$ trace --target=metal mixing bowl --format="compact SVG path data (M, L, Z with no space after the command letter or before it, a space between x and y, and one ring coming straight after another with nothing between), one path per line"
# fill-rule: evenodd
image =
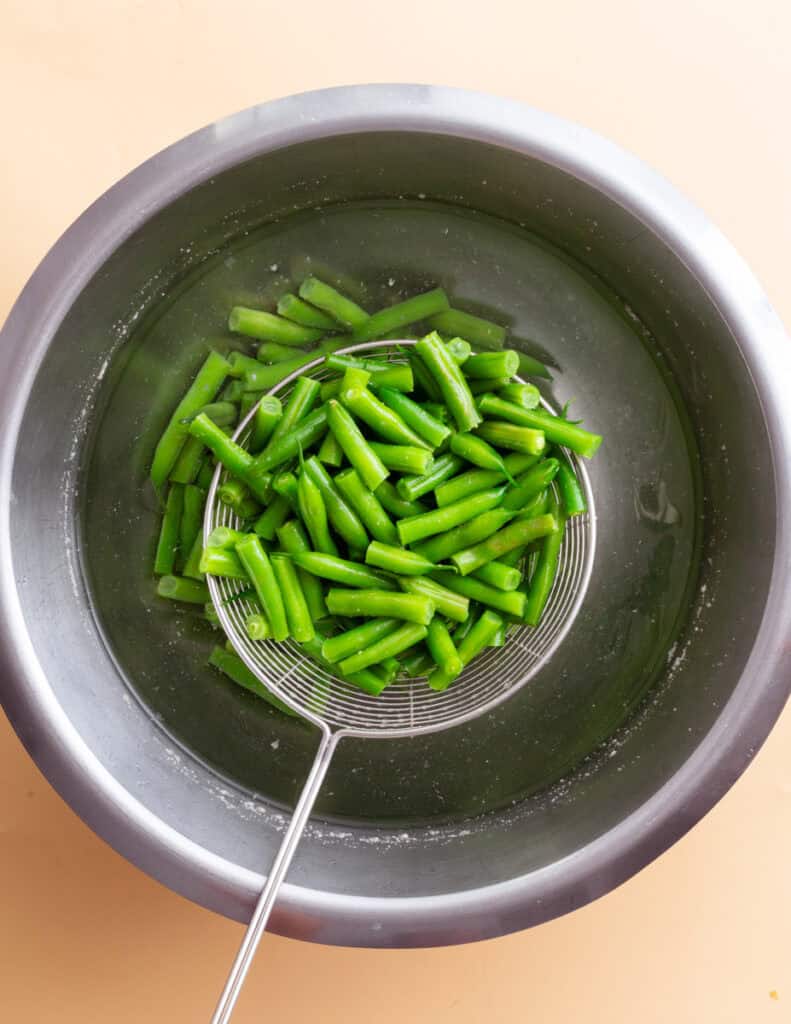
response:
M782 708L789 690L789 603L784 576L789 559L789 348L780 324L746 266L700 213L634 158L575 126L502 100L433 86L373 86L323 91L265 104L208 127L151 159L110 190L56 243L23 292L2 332L1 649L4 705L21 738L55 787L93 828L138 865L188 897L238 919L248 916L316 741L310 730L280 718L204 666L213 635L201 619L158 604L148 575L157 515L144 479L152 447L186 378L205 353L207 335L221 337L233 302L264 305L313 269L373 308L438 283L465 309L509 318L515 342L558 368L548 398L564 403L607 439L590 468L599 518L593 577L579 615L558 653L522 692L491 715L448 734L342 749L272 922L280 933L344 945L424 945L475 940L542 922L600 895L642 867L700 818L743 770Z

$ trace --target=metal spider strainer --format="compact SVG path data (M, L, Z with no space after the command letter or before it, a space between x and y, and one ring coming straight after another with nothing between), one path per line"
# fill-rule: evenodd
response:
M267 688L320 730L321 737L311 769L212 1018L212 1024L228 1022L253 957L338 743L345 736L370 739L409 736L452 728L489 711L523 687L547 661L566 635L580 606L590 578L595 547L595 512L589 479L583 464L567 451L586 494L589 513L569 519L561 550L557 577L539 627L511 629L505 646L484 651L445 692L433 692L423 679L398 679L375 698L329 673L305 654L295 642L252 641L247 634L244 621L255 608L244 598L228 602L245 589L240 580L207 576L210 593L222 626L238 655ZM218 466L208 493L204 523L204 542L216 526L240 526L236 513L216 499L217 488L227 474ZM402 348L416 343L404 340L366 343L339 350L343 354L375 354L378 360L399 358ZM286 398L296 377L309 374L319 380L328 375L321 356L287 377L269 393ZM254 407L237 429L233 438L243 447L248 437Z

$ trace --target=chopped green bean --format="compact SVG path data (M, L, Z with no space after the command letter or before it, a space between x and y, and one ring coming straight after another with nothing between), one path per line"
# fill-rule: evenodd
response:
M536 386L528 383L508 383L497 389L498 397L527 409L532 409L537 408L540 404L540 392Z
M275 492L287 500L292 510L297 510L297 499L298 481L296 476L291 471L284 471L279 473L274 477L272 485Z
M435 605L436 613L456 622L464 622L469 616L469 599L462 595L454 592L432 579L421 577L401 577L398 582L404 591L429 598Z
M215 470L215 466L211 458L205 458L197 474L195 481L197 486L199 486L202 490L207 491L211 484ZM191 441L198 441L194 438L190 438Z
M471 393L476 396L491 392L498 392L504 387L510 383L510 378L482 378L470 380L468 382Z
M321 583L315 576L298 567L297 571L311 618L315 623L327 617L327 612ZM296 520L290 520L278 529L277 534L281 548L291 556L310 551L308 540L302 525Z
M179 552L177 561L182 572L196 538L201 531L205 501L205 493L191 483L184 487L182 511L179 534Z
M435 497L438 507L445 506L477 492L496 485L505 479L505 474L498 470L472 470L455 476L435 488ZM523 453L511 453L504 458L505 467L512 476L517 476L524 472L537 462L540 457Z
M369 314L358 305L327 284L314 277L308 277L302 283L299 289L299 296L306 302L324 311L345 328L359 328L369 320Z
M202 531L199 531L198 535L196 536L187 558L182 572L182 576L201 581L204 579L204 574L200 570L200 562L202 557L203 549Z
M298 479L298 511L316 551L332 555L337 555L338 549L329 531L328 516L325 503L320 490L309 474L302 472Z
M450 442L451 451L468 462L481 468L495 471L508 479L511 483L515 482L504 461L497 451L481 438L468 433L457 433L452 435Z
M339 396L340 400L355 418L364 422L385 440L393 444L415 446L421 448L428 447L425 440L405 423L401 416L377 397L366 387L353 387L348 385L347 380L350 373L366 371L349 370L344 378ZM401 394L393 389L384 389L396 394Z
M293 358L268 365L259 362L257 368L245 373L243 378L245 391L267 391L274 388L287 377L314 362L327 352L343 346L346 341L338 339L323 343L321 347L306 353L295 354Z
M233 441L205 415L200 414L192 422L189 428L191 434L199 439L210 449L229 472L243 481L249 488L255 497L266 500L267 488L268 484L261 480L261 472L256 465L254 458L243 448Z
M602 441L601 436L590 432L573 423L539 409L528 409L497 397L488 393L479 399L479 408L487 416L493 416L525 428L531 428L544 433L548 441L568 448L589 459L596 452Z
M558 469L556 480L566 518L587 512L587 505L584 494L576 475L565 455L557 453Z
M324 640L322 647L322 656L331 663L341 661L357 651L365 649L372 643L392 632L400 626L400 620L393 618L375 618L336 636Z
M217 491L217 495L220 501L235 512L238 517L245 520L258 515L261 511L260 506L251 495L248 488L240 481L235 479L228 479L220 484Z
M344 453L332 431L328 431L323 440L317 454L318 460L324 464L337 468L341 466L344 457Z
M437 403L442 402L442 395L437 383L424 362L415 352L411 351L408 356L408 360L413 376L415 388L424 394L425 398Z
M235 544L245 536L244 532L225 526L218 526L213 529L209 535L207 547L215 549L235 549Z
M385 405L392 409L413 432L433 447L437 447L450 436L451 431L445 424L436 418L423 406L414 401L402 392L389 387L379 387L378 393Z
M543 430L517 426L512 423L499 421L487 420L477 428L476 433L485 440L498 447L531 454L541 454L547 446Z
M384 679L367 669L363 669L358 672L341 677L348 682L373 696L378 696L387 685ZM322 641L317 635L313 640L301 645L303 649L317 662L334 674L339 674L338 667L326 661L322 655Z
M517 568L507 565L503 561L493 560L482 565L472 573L474 578L504 591L512 591L517 589L521 583L522 575Z
M323 464L314 456L304 462L302 472L310 477L319 490L325 505L330 522L336 532L350 548L363 550L368 545L368 536L364 527L356 513L337 488Z
M371 670L381 677L387 686L396 679L400 673L401 667L400 663L397 657L392 656L384 659L379 663L371 667Z
M469 576L463 577L445 571L432 573L432 578L452 590L482 604L521 619L524 613L526 599L524 594L518 590L509 592L501 591Z
M434 563L411 551L376 541L372 541L368 546L365 556L366 563L396 574L408 576L425 574L437 568Z
M520 616L528 625L537 626L549 598L557 573L559 555L565 531L566 517L555 504L553 510L557 520L557 530L545 537L539 554L537 563L531 579L524 610Z
M414 384L412 369L408 363L378 363L373 360L361 359L347 355L335 354L327 357L326 364L329 369L345 372L348 368L361 369L371 374L370 386L376 388L383 386L391 387L401 391L412 391ZM329 382L335 389L335 393L326 397L335 397L340 389L340 382ZM322 400L328 400L323 393Z
M154 572L158 575L169 575L173 573L179 551L180 539L180 527L183 509L184 489L181 484L171 484L169 488L154 560Z
M296 552L291 556L295 564L314 576L340 583L349 587L365 589L396 590L395 585L385 578L360 563L323 553L306 551L307 552Z
M253 530L258 536L268 541L272 541L278 528L284 524L291 514L292 509L290 501L282 495L278 495L267 507L254 523Z
M298 557L274 553L271 557L271 565L282 599L285 610L289 633L297 642L304 643L314 638L315 630L295 566L291 559Z
M485 647L489 646L504 624L501 616L488 609L486 609L461 642L458 648L458 655L464 665L468 665Z
M515 350L505 349L498 352L486 352L477 354L468 359L464 366L464 376L477 379L498 378L511 378L516 374L519 368L519 355Z
M157 586L157 594L161 597L171 600L193 604L205 604L209 599L208 587L202 582L172 575L164 575L159 580Z
M392 632L371 644L366 649L359 651L340 662L340 669L345 675L352 674L400 653L426 637L427 631L425 625L407 622ZM403 597L409 595L397 595Z
M184 443L171 471L168 478L171 483L190 484L195 480L203 464L205 449L201 441L189 435Z
M244 580L248 580L248 574L234 550L219 548L204 547L199 564L199 572L206 574Z
M434 460L432 465L426 473L419 475L413 475L402 477L396 485L399 494L408 501L412 501L433 490L443 481L448 479L462 467L463 461L459 456L449 453L445 453Z
M389 472L380 458L366 440L348 410L335 399L331 399L328 404L328 419L330 427L348 460L356 470L367 487L374 491L388 476Z
M459 310L450 308L446 311L436 314L429 319L429 326L434 330L446 336L459 336L469 341L472 345L499 348L503 346L506 334L506 329L498 324Z
M405 327L448 309L449 305L446 294L441 287L416 296L374 313L353 330L353 338L355 342L363 342L377 339L394 330Z
M501 487L483 491L437 510L399 520L397 527L401 543L407 545L450 530L470 520L500 504L506 489Z
M461 369L449 354L438 334L434 332L417 341L415 352L422 359L437 385L460 431L468 431L474 429L482 420Z
M263 341L275 342L283 345L302 346L319 340L325 332L319 329L305 327L273 314L240 306L231 308L228 320L228 327L230 331Z
M545 515L531 520L519 519L509 524L483 541L474 546L460 551L451 556L451 560L463 577L468 575L487 563L496 559L513 549L522 546L556 531L558 527L555 517L551 515Z
M420 514L428 511L427 507L418 501L404 499L393 484L388 480L381 483L375 491L376 496L387 511L397 518L403 518Z
M319 382L311 378L300 376L294 383L291 394L273 431L265 448L264 453L272 449L280 439L290 434L297 424L304 420L311 411L319 397L320 387Z
M422 476L429 472L433 464L433 455L427 448L410 446L402 444L388 444L376 441L370 441L369 446L388 470Z
M413 546L413 550L434 562L441 562L457 551L472 546L498 530L515 516L514 511L496 507L474 517L456 527Z
M364 589L344 590L333 588L327 594L326 601L328 609L332 614L351 617L395 618L426 625L430 622L435 610L435 606L432 600L421 595L409 593L401 593L376 589Z
M521 510L538 494L546 489L555 477L558 471L559 464L557 458L547 458L530 467L520 476L516 485L507 492L503 500L503 507L512 509L516 511Z
M369 534L377 540L389 544L397 544L398 536L396 529L376 495L366 487L355 469L351 468L336 475L334 479L335 484L359 517Z
M241 379L248 373L257 371L260 367L259 361L254 358L240 351L232 351L227 358L231 368L230 373L234 378ZM243 385L235 381L227 385L223 396L233 401L239 401L243 392Z
M449 353L456 363L464 366L471 356L472 352L471 346L469 342L459 337L455 337L446 343L446 347Z
M270 624L274 640L281 641L287 639L290 634L282 594L268 555L264 549L259 538L254 534L249 534L236 545L236 552L256 591L259 601Z
M249 451L254 454L260 452L268 442L279 422L283 414L282 404L279 398L273 395L263 395L259 401L253 418L252 431L249 444Z
M336 320L317 308L309 304L294 294L286 293L277 301L277 311L280 316L306 327L316 328L326 332L336 332L339 328Z
M271 638L272 634L271 628L265 616L260 613L254 613L247 616L245 623L245 629L249 638L255 641L264 640Z
M413 653L406 657L402 663L402 671L410 678L414 678L426 675L434 666L433 660L425 649L423 644L420 644Z
M428 678L429 687L438 691L446 689L454 679L459 676L463 668L463 663L445 624L439 619L435 617L427 628L426 644L436 666Z
M280 438L277 444L254 458L254 472L259 473L269 471L296 457L300 452L304 452L320 441L326 432L328 419L327 406L323 405L302 419L290 433Z

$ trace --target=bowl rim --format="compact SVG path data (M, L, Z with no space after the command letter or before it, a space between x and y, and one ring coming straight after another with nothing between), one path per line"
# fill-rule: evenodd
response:
M61 236L31 276L0 332L0 405L5 411L5 428L0 441L0 696L11 723L44 775L87 824L134 864L186 897L241 921L249 918L264 877L210 852L171 828L130 794L97 759L69 721L48 684L27 633L15 587L10 530L11 480L16 443L29 391L52 336L82 289L117 247L155 213L198 184L250 158L291 145L335 135L391 130L448 134L499 146L539 159L589 184L637 217L675 252L706 292L730 328L763 400L777 489L775 548L769 594L755 642L735 691L693 754L657 792L615 827L569 856L521 877L460 893L404 898L344 896L285 883L269 927L283 935L341 945L426 946L478 940L518 930L580 907L622 883L669 847L706 814L739 777L769 733L791 690L791 644L778 644L777 636L791 636L791 595L783 577L791 558L791 417L783 415L784 382L791 378L791 345L779 319L747 265L699 209L633 155L584 127L516 102L456 88L411 84L342 86L303 93L254 106L202 128L151 157L104 193Z

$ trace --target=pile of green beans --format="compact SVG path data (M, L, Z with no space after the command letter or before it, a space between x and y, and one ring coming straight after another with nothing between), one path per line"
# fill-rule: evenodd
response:
M591 458L602 437L541 408L539 389L515 375L550 376L543 363L505 346L505 328L452 307L440 287L372 313L325 282L312 277L279 299L275 312L235 306L229 314L229 353L210 352L168 422L151 459L151 480L164 510L153 559L159 597L198 609L215 629L220 625L205 580L207 574L240 580L251 612L245 625L251 640L298 643L315 661L373 696L399 678L426 675L431 688L444 691L487 646L503 646L510 627L538 625L552 589L567 519L586 512L585 496L567 453ZM338 349L379 338L404 336L422 324L429 332L396 360L340 355ZM290 713L226 647L215 646L208 661L234 682L263 698L278 712ZM240 529L216 528L204 546L202 529L206 495L218 462L225 470L217 495L240 519ZM264 393L320 356L323 380L299 375L286 400ZM238 420L254 409L244 446L230 440Z

